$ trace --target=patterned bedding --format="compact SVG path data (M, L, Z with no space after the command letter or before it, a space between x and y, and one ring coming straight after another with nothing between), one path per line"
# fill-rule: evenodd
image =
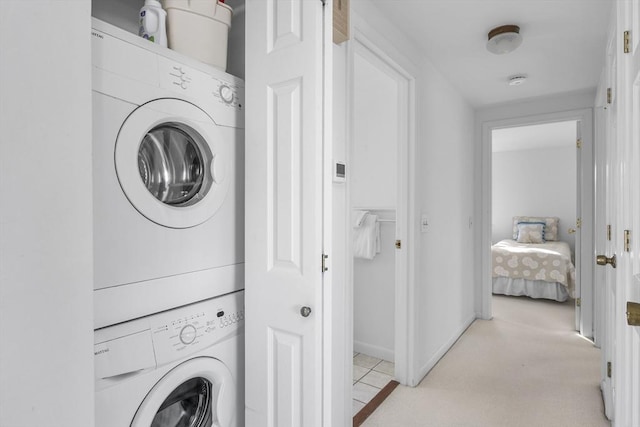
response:
M493 264L492 273L493 277L507 277L516 279L535 280L560 283L567 288L569 295L574 296L575 278L575 268L571 261L571 253L569 245L565 242L553 241L540 244L518 243L514 240L506 239L492 245L492 258Z

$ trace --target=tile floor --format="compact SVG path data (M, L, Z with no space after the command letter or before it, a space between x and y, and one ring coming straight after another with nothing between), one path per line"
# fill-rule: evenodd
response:
M353 362L353 414L354 416L386 385L394 378L394 363L360 353L354 353Z

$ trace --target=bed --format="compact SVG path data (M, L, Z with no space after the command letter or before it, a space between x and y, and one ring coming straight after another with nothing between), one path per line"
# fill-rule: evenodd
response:
M502 240L492 246L492 259L493 293L507 295L549 299L561 302L574 297L575 281L575 268L571 260L571 252L569 244L558 240L558 218L520 217L514 217L514 238Z

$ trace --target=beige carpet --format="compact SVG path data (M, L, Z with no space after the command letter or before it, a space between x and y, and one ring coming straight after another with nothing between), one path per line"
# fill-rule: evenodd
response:
M574 313L572 302L562 303L518 297L493 296L493 321L475 321L453 347L416 388L399 386L362 425L368 427L380 426L459 427L590 427L611 426L605 418L599 384L600 350L578 335L573 329Z

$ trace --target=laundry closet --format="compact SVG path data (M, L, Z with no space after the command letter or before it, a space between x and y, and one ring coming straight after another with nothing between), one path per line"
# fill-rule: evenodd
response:
M97 0L92 3L91 44L92 82L93 212L95 427L166 425L244 425L244 344L245 340L244 303L245 96L243 79L226 71L242 69L243 59L228 60L227 51L239 53L228 44L229 29L233 22L233 7L218 0L195 2L145 0L140 2L110 2ZM239 5L236 20L244 14ZM243 33L243 25L238 23L236 31Z

